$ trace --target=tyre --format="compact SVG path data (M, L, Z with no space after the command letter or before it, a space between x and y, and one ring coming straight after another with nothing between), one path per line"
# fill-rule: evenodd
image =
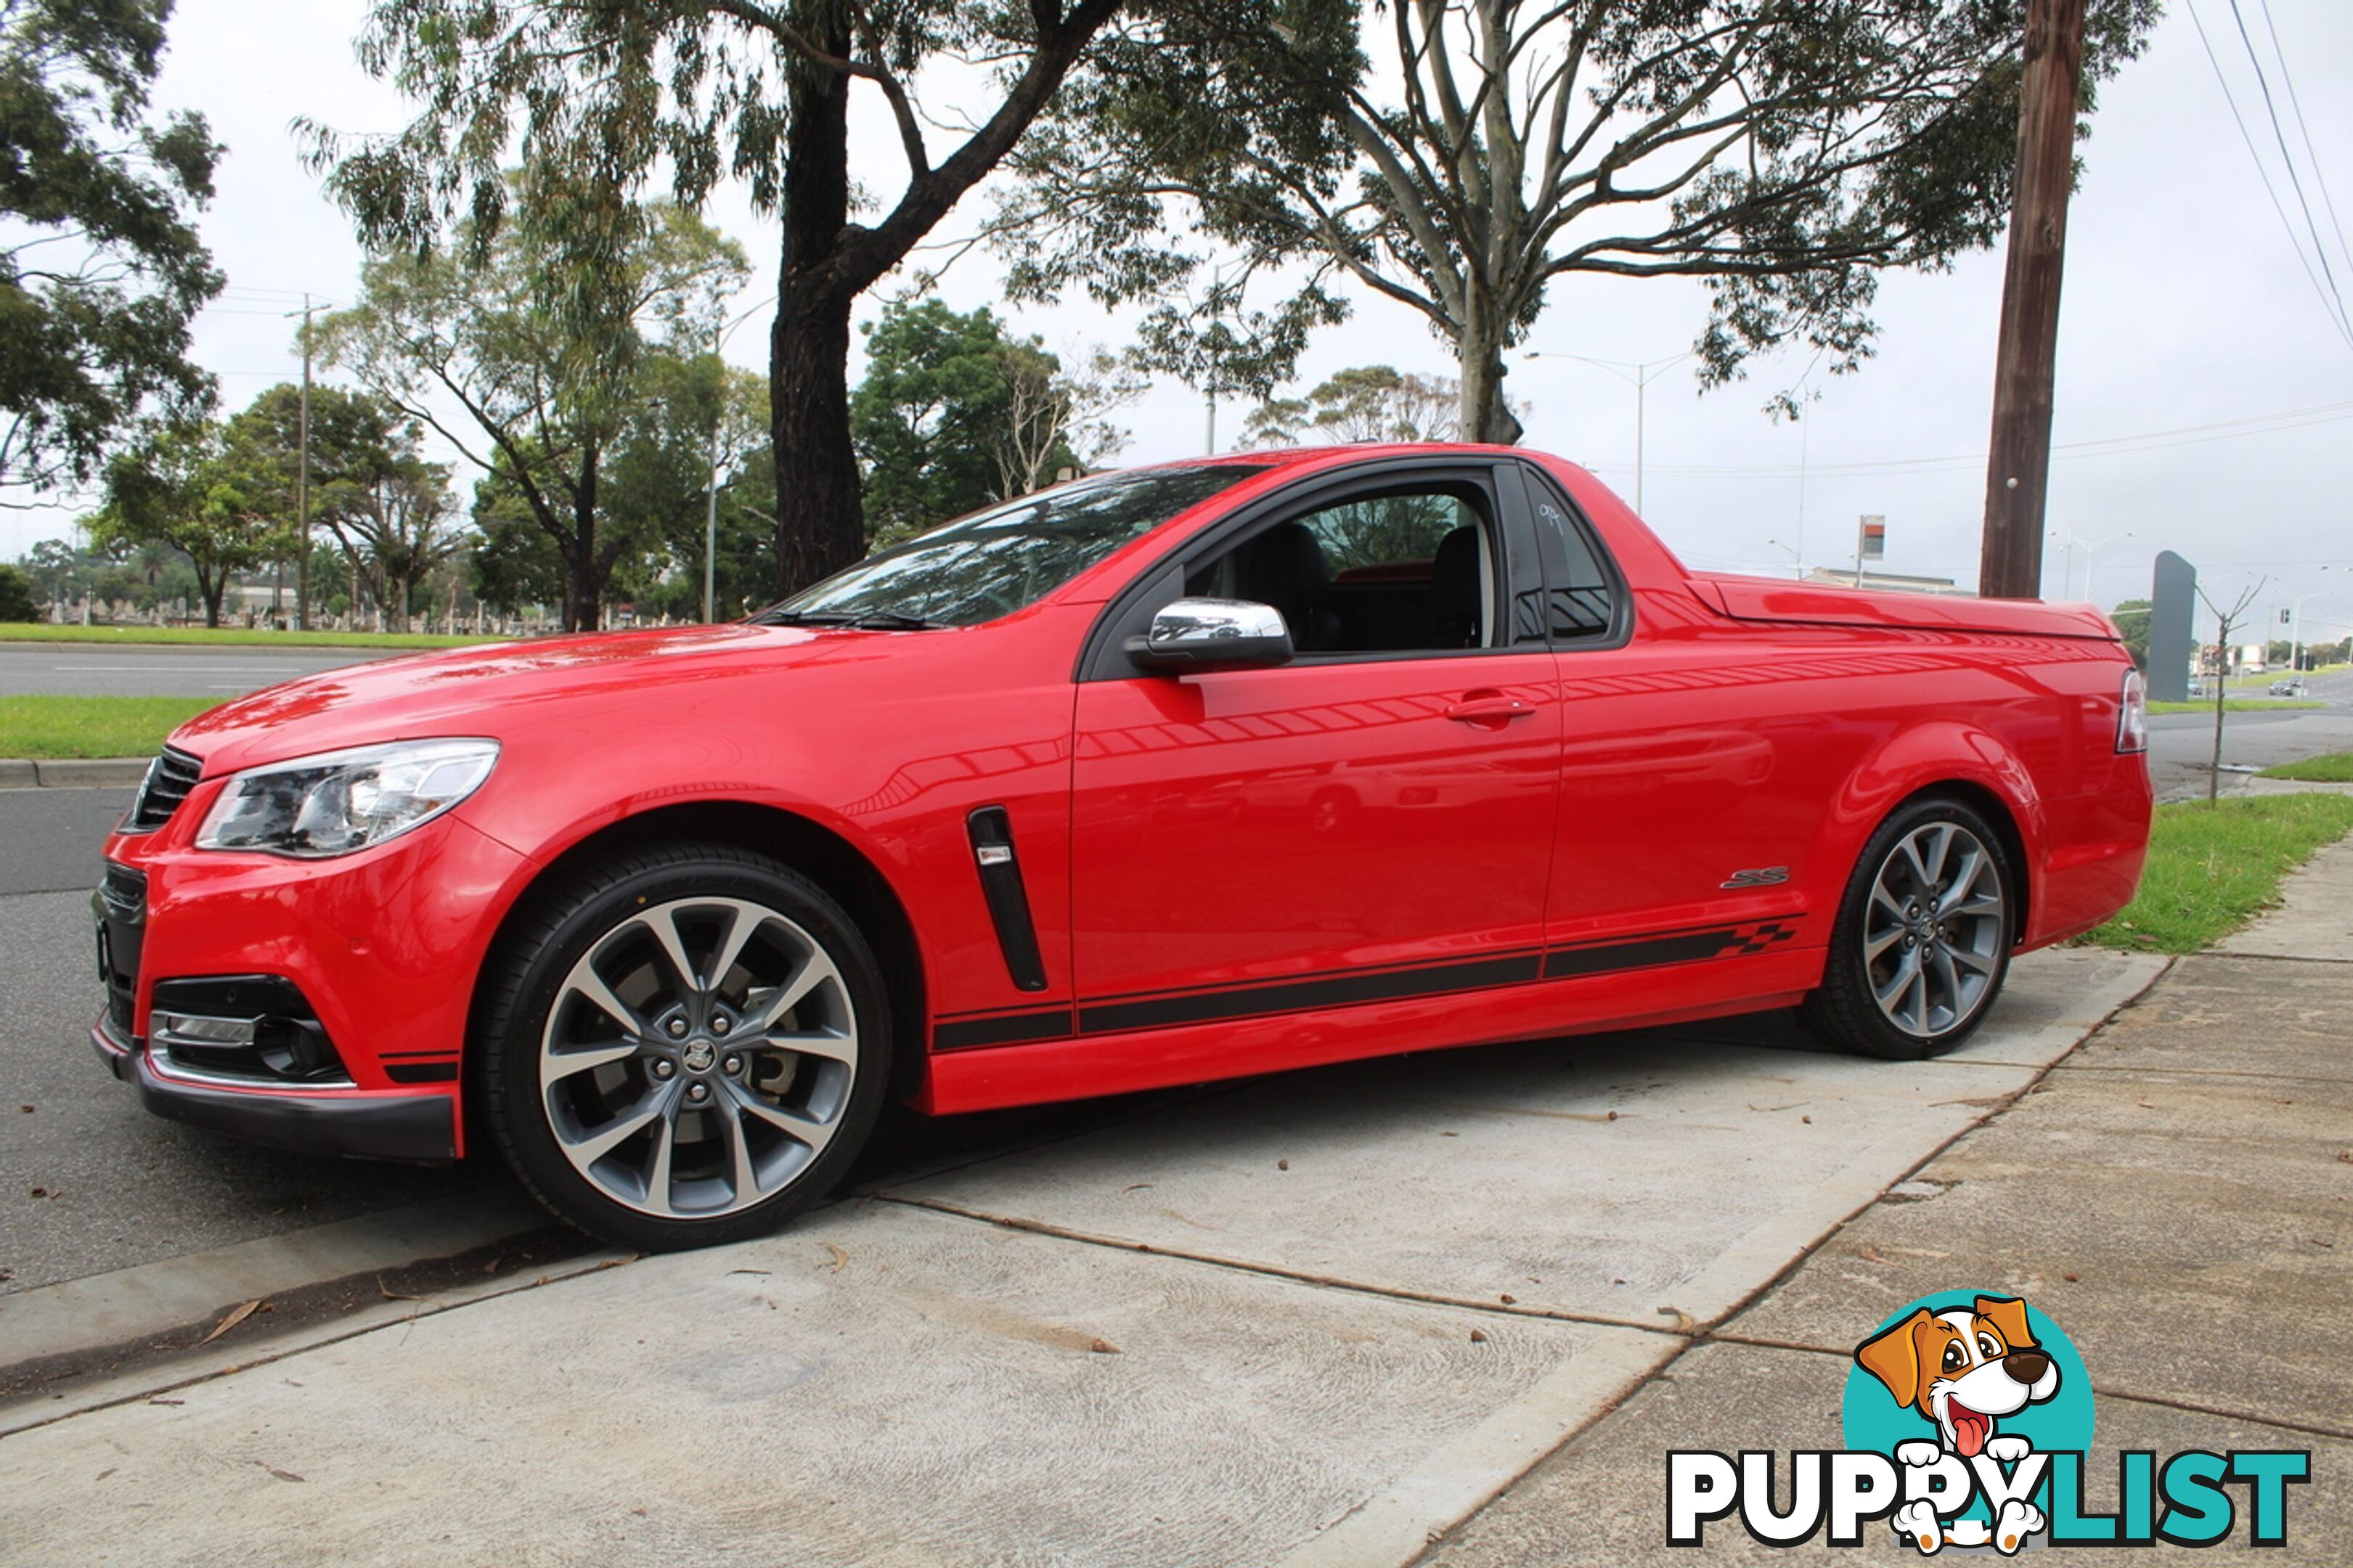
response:
M473 1068L491 1133L526 1186L563 1220L632 1250L670 1250L741 1239L771 1231L831 1189L867 1140L887 1089L891 1023L878 964L851 919L817 885L781 863L720 844L640 850L592 869L553 899L501 948L484 988Z
M1823 982L1800 1009L1814 1031L1835 1047L1886 1059L1916 1059L1941 1054L1957 1045L1979 1026L2003 985L2015 930L2014 874L1999 835L1978 812L1950 797L1926 796L1906 803L1876 829L1858 860L1834 921Z

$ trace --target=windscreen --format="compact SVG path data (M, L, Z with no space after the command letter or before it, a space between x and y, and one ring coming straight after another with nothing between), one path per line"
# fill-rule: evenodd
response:
M1028 605L1151 529L1259 470L1251 465L1224 464L1159 468L1093 476L963 517L860 563L754 618L819 624L884 619L906 626L962 626L994 619Z

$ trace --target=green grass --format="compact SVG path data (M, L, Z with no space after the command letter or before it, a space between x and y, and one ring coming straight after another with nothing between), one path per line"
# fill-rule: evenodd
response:
M61 626L40 623L0 623L0 643L164 644L206 646L320 647L410 649L473 646L503 639L436 635L320 631L283 632L234 628Z
M47 695L0 696L0 757L41 759L106 758L148 755L157 751L169 732L192 716L220 704L221 699L174 697L93 697Z
M2273 711L2286 710L2324 708L2327 704L2319 701L2279 700L2248 700L2225 698L2223 704L2224 712ZM2147 709L2150 713L2173 713L2212 712L2215 703L2209 698L2177 701L2148 701Z
M2333 783L2353 783L2353 752L2325 754L2264 768L2260 776L2310 782Z
M2171 805L2157 808L2146 868L2137 900L2116 918L2092 933L2087 941L2122 950L2184 953L2198 951L2231 933L2274 900L2281 879L2320 847L2353 830L2353 797L2316 792Z

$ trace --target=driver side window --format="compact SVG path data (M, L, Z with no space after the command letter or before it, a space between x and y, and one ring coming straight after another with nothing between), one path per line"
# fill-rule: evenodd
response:
M1282 614L1301 655L1451 651L1491 646L1493 618L1493 529L1478 490L1465 485L1421 483L1356 495L1278 521L1187 573L1187 595L1243 599L1271 605Z

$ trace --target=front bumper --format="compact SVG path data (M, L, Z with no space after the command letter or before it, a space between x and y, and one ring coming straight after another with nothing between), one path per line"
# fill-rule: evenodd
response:
M103 1015L91 1030L92 1047L116 1078L137 1087L146 1110L160 1116L251 1142L307 1152L425 1163L453 1162L459 1154L456 1097L448 1093L383 1094L362 1091L304 1091L218 1088L175 1079L157 1070L147 1051L118 1037Z

